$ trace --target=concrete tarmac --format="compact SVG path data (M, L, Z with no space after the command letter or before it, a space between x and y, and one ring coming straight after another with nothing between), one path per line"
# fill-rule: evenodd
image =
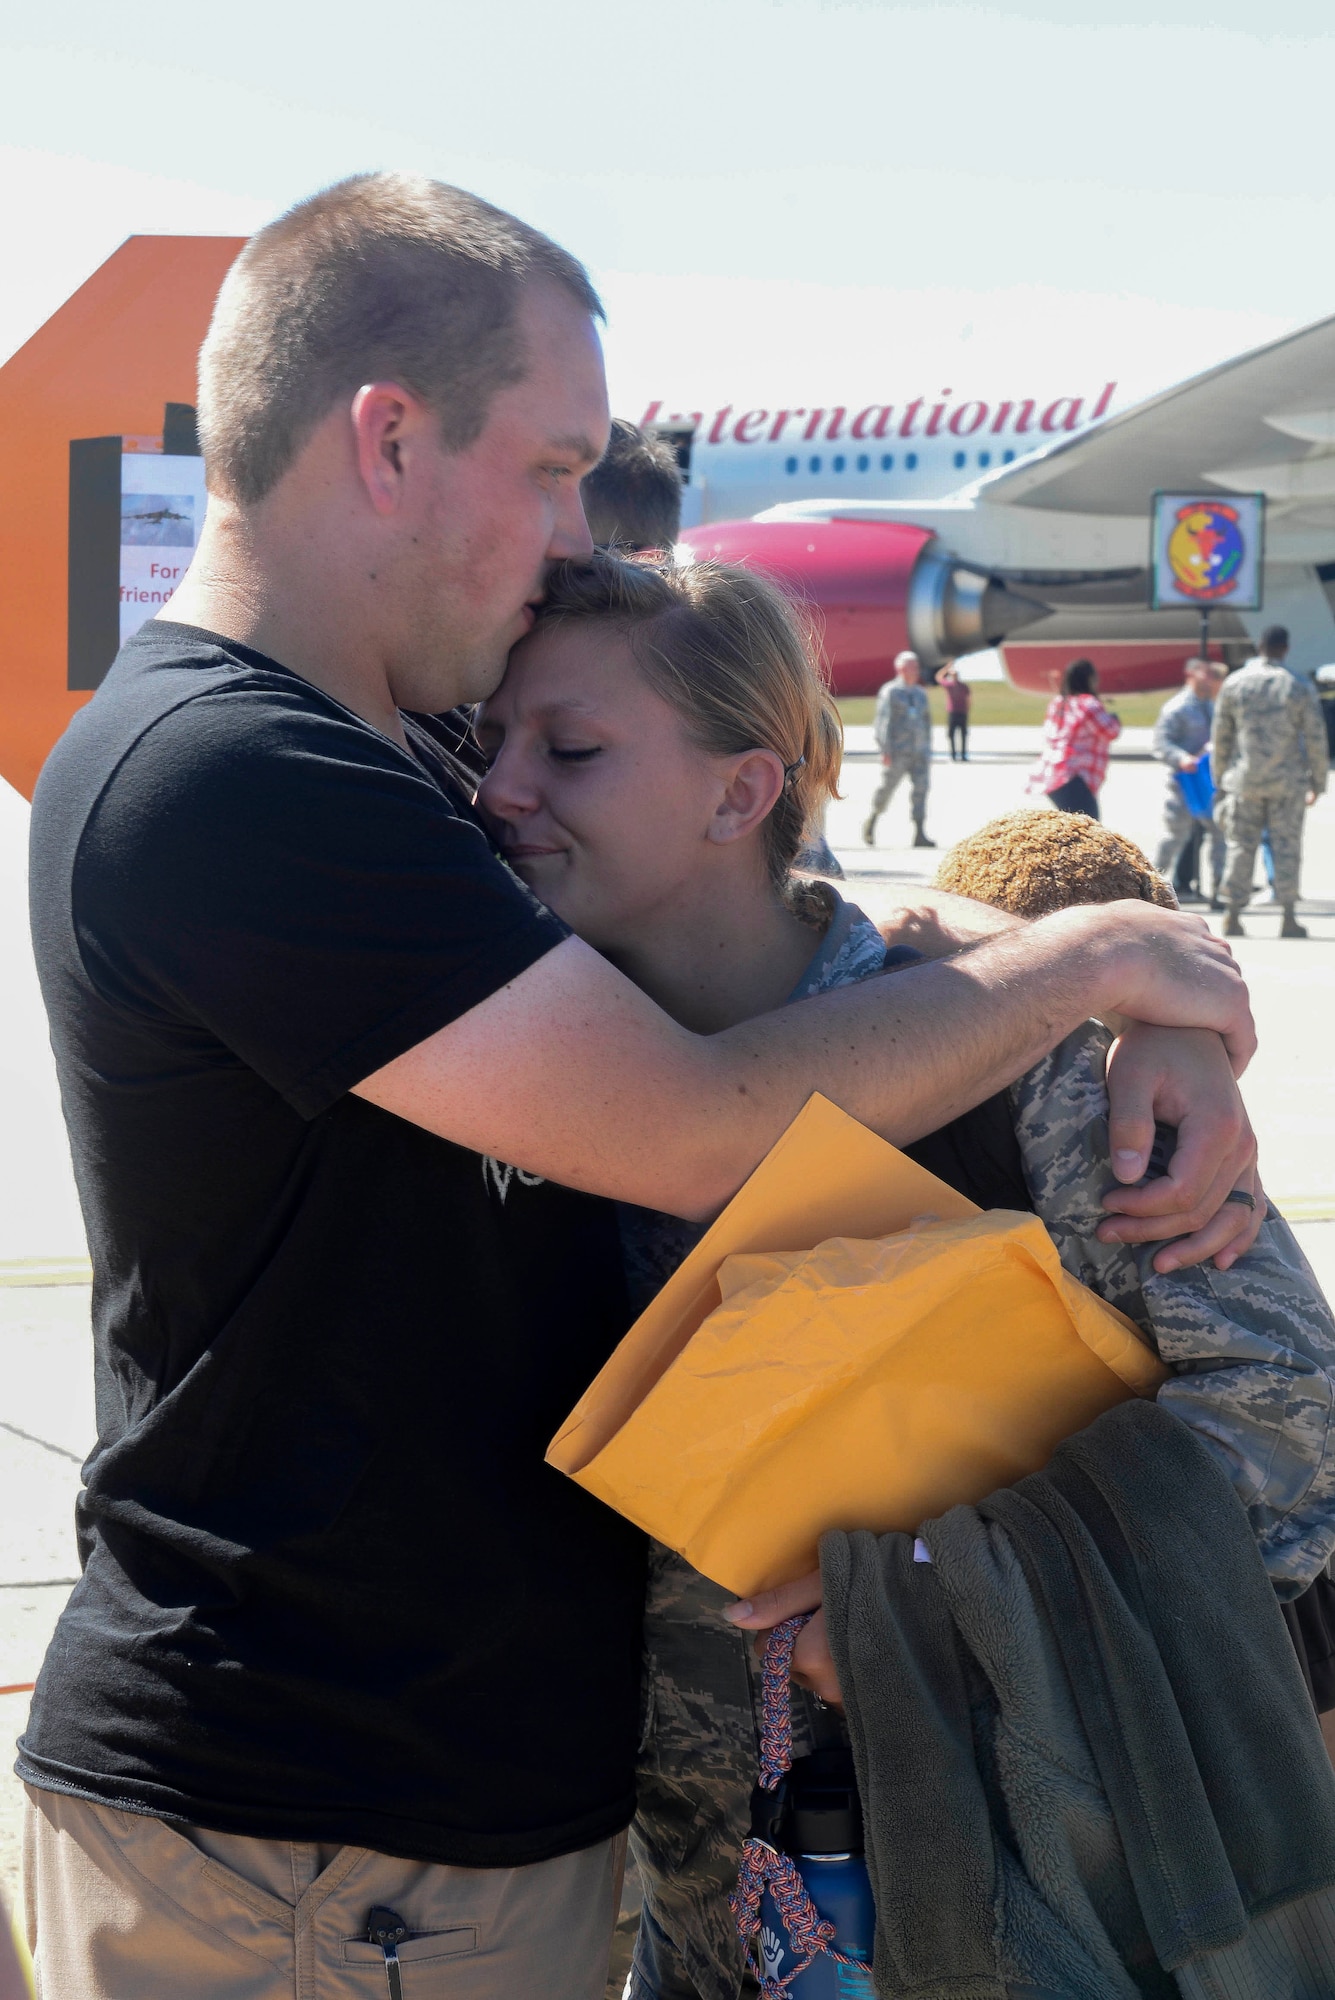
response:
M0 784L0 1096L6 1110L0 1134L0 1689L32 1681L77 1569L72 1516L81 1463L94 1438L86 1259L41 1009L27 944L22 880L27 807ZM1311 893L1299 907L1310 941L1279 941L1279 912L1265 908L1246 919L1249 935L1236 948L1251 985L1262 1045L1243 1086L1260 1137L1266 1186L1294 1225L1327 1291L1335 1294L1335 1075L1329 1046L1335 1014L1335 801L1327 797L1308 816L1305 879ZM864 848L859 835L879 769L869 729L849 731L842 798L830 811L828 834L846 872L845 893L877 918L931 877L941 849L987 819L1025 802L1024 781L1037 749L1037 730L997 729L974 731L968 764L950 764L942 738L934 763L928 825L939 851L913 849L906 785L881 821L875 849ZM1152 850L1157 832L1164 773L1148 756L1148 731L1128 731L1117 748L1102 799L1106 821ZM0 1894L11 1901L17 1886L20 1789L8 1771L9 1749L27 1717L27 1693L0 1694Z

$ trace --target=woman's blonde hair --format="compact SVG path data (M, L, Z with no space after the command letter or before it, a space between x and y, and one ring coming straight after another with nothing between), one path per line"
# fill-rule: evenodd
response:
M834 898L826 886L791 874L806 835L837 790L843 747L842 725L812 638L797 608L772 582L740 566L704 561L685 564L627 559L598 550L589 563L562 562L550 575L538 622L605 619L621 630L646 681L678 714L692 740L712 754L732 755L758 748L774 752L785 766L786 783L762 827L769 879L797 916L819 926L828 922Z

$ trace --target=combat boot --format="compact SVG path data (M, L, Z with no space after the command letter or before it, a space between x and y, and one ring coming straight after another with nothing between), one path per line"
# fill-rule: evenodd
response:
M915 838L913 844L915 848L935 848L937 844L926 835L924 823L919 821L915 823Z
M878 815L872 813L864 822L862 828L862 838L865 845L872 848L875 844L875 833Z
M1283 910L1283 919L1280 934L1281 938L1291 938L1304 939L1309 936L1308 930L1297 921L1292 904L1285 904Z
M1246 935L1240 919L1239 912L1233 908L1228 909L1223 928L1223 935L1227 937L1242 937Z

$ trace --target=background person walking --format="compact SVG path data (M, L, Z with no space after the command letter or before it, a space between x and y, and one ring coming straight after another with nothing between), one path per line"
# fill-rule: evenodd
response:
M1315 679L1310 671L1305 673L1295 665L1290 654L1290 640L1287 628L1277 624L1265 629L1260 639L1257 653L1251 656L1243 663L1244 667L1260 664L1280 666L1298 678ZM1268 832L1262 835L1260 843L1261 858L1267 885L1267 895L1261 900L1264 905L1277 906L1282 902L1276 890L1275 864Z
M1042 791L1059 811L1082 812L1096 820L1101 817L1098 796L1105 778L1111 742L1121 733L1121 720L1100 702L1097 695L1097 673L1092 661L1083 658L1069 663L1062 675L1061 690L1050 702L1045 718L1043 744L1039 763L1029 780L1028 790Z
M1267 650L1225 681L1216 703L1211 754L1219 798L1215 814L1228 844L1222 897L1227 907L1225 936L1244 936L1239 914L1251 895L1255 848L1268 837L1274 863L1274 893L1283 910L1281 937L1304 938L1308 932L1296 921L1304 811L1326 787L1328 764L1326 733L1313 683L1292 674Z
M1208 842L1211 860L1210 887L1213 903L1219 903L1223 874L1225 847L1223 835L1213 817L1202 817L1192 809L1178 775L1196 773L1210 746L1215 701L1227 671L1222 663L1199 658L1187 661L1184 687L1166 701L1156 722L1153 740L1154 755L1167 766L1163 808L1163 828L1154 858L1157 872L1170 881L1183 850L1199 831Z
M950 662L940 669L936 677L936 684L945 692L947 707L947 732L951 761L967 761L967 742L972 693L969 684L961 679L954 663Z
M914 651L901 652L894 661L895 677L879 689L873 726L875 738L882 755L883 772L862 830L865 845L874 846L876 824L904 777L909 777L916 847L935 847L925 832L925 813L930 780L931 720L927 694L920 684L920 663Z

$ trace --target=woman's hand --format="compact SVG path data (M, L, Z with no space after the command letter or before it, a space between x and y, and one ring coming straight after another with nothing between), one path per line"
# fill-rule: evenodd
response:
M829 1647L822 1604L822 1580L818 1569L803 1578L725 1607L723 1616L738 1629L757 1631L755 1654L762 1658L771 1630L789 1617L807 1612L815 1613L797 1637L793 1658L791 1678L833 1706L842 1707L842 1700Z
M1139 1183L1147 1170L1156 1120L1177 1127L1177 1145L1165 1175L1145 1184L1118 1187L1103 1198L1111 1216L1096 1231L1101 1241L1137 1243L1176 1238L1154 1257L1155 1270L1166 1273L1214 1258L1219 1269L1228 1269L1253 1243L1267 1212L1256 1168L1256 1141L1222 1041L1212 1030L1156 1028L1132 1021L1114 1043L1108 1059L1109 1139L1113 1171L1120 1182ZM1229 1198L1236 1193L1248 1195L1252 1203Z
M991 906L950 892L928 888L912 901L902 904L879 928L887 947L907 946L919 952L925 960L934 960L951 955L983 939L1023 927L1025 920Z

